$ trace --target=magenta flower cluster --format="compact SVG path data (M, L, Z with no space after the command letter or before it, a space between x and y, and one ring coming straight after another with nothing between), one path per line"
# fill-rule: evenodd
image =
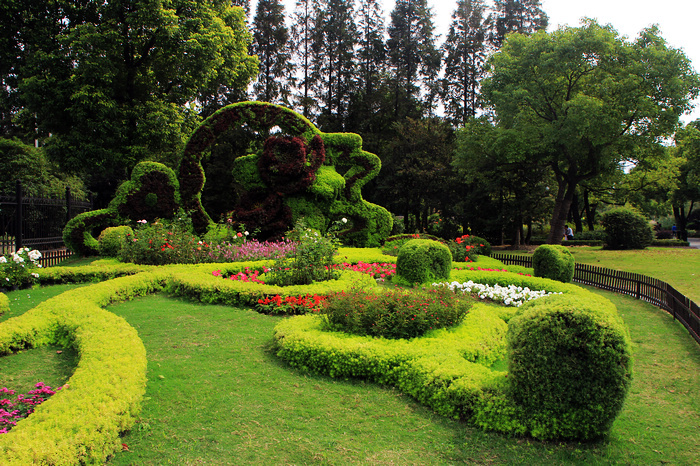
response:
M30 391L26 394L18 394L16 399L9 398L15 395L15 391L4 387L0 388L0 406L0 434L8 433L21 419L26 418L29 414L33 413L36 406L44 402L51 396L55 394L62 387L58 387L55 392L51 387L41 382L36 384L36 389Z
M225 277L220 270L213 271L211 275L218 277L227 278L231 280L237 281L258 283L261 284L266 284L258 278L261 272L258 270L250 270L247 266L244 271ZM264 267L263 269L263 273L268 271L268 269Z
M289 256L294 253L296 247L296 243L290 240L286 239L274 242L260 242L254 239L246 241L241 244L233 244L227 243L210 246L207 251L209 256L208 262L232 262L253 261L270 259L273 260Z

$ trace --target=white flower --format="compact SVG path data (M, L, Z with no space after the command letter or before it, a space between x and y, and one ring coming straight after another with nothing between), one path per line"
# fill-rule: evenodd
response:
M24 262L24 258L23 258L19 255L15 253L13 253L13 261L16 263L20 263Z
M38 279L39 278L39 274L37 273L31 273L31 274L33 277Z
M245 236L249 236L249 232L247 231L245 231L244 234Z
M341 219L342 223L346 224L347 222L347 218L343 218Z
M5 256L0 256L0 263L7 263L7 258L6 260Z
M33 250L29 252L28 253L28 257L33 261L35 261L41 258L42 256L39 250Z
M144 220L139 220L136 222L140 224L144 224L148 223L147 220L143 219Z

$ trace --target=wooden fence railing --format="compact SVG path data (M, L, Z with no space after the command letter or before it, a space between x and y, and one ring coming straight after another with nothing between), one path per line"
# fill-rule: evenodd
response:
M576 263L573 281L581 284L593 286L602 289L629 295L648 302L668 312L686 328L696 341L700 344L700 307L666 282L640 274L620 271L591 265ZM491 256L507 265L519 265L532 268L532 256L498 253L492 253Z

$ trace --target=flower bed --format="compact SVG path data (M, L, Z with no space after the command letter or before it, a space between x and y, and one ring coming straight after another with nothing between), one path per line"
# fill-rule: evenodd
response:
M433 286L440 287L445 287L455 292L459 291L464 294L468 294L481 299L487 299L508 306L518 307L522 306L525 302L554 294L561 294L561 292L557 293L549 292L542 290L536 291L526 287L517 286L512 284L504 287L497 284L493 285L476 283L470 280L470 281L462 283L455 281L451 282L433 283Z

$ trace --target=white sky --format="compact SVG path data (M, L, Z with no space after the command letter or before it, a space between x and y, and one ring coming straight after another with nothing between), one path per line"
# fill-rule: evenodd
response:
M691 59L696 70L700 69L700 34L697 19L700 14L700 2L696 0L665 0L661 2L657 0L541 0L542 7L549 17L549 30L555 29L560 25L578 26L582 17L593 17L601 24L610 24L622 35L634 39L642 29L656 23L669 46L683 50L687 57ZM457 4L457 0L427 0L434 13L435 33L440 35L437 42L441 43L447 34L451 20L451 16ZM682 118L685 123L700 118L700 98L694 102L696 107L691 114ZM395 0L382 0L387 26L389 22L389 15L394 7ZM295 0L284 0L286 11L288 18L294 8ZM251 0L251 16L254 16L256 0Z

